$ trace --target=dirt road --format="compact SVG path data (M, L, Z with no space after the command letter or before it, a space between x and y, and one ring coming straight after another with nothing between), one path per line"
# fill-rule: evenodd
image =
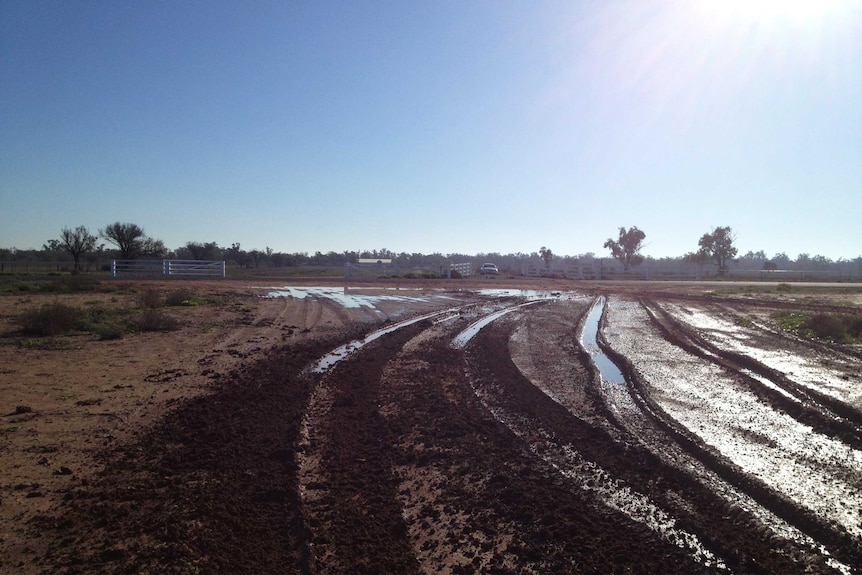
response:
M140 405L153 422L86 451L61 466L62 449L44 454L51 470L69 469L34 488L23 463L2 484L4 530L2 573L855 573L862 567L862 360L857 349L805 342L775 331L769 313L788 302L708 297L698 294L607 290L598 342L581 340L597 300L594 286L582 289L467 289L415 290L286 288L259 307L236 305L219 328L187 350L197 358L181 373L168 361L162 367L164 394L186 398ZM7 444L0 453L7 463L33 458L53 444L47 406L5 418ZM604 351L626 376L622 383L603 378L596 366ZM19 359L3 378L38 371ZM148 374L131 372L125 385L140 388ZM46 503L35 511L26 504L34 491ZM106 382L92 396L109 395ZM182 396L196 381L200 391Z

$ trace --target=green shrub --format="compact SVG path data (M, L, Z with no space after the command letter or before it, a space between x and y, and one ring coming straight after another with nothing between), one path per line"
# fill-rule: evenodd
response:
M81 311L77 308L61 303L45 304L40 309L25 311L17 320L24 334L38 336L53 336L69 332L77 328L82 317Z
M786 283L779 283L775 288L777 292L788 292L792 291L792 287L790 284Z

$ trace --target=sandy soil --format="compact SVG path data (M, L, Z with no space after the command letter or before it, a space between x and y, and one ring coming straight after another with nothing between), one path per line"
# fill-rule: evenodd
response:
M0 573L851 573L860 567L857 503L839 522L780 491L683 426L648 373L635 349L619 360L626 367L630 391L605 385L578 338L595 293L608 292L636 307L631 318L653 317L648 337L689 354L684 361L708 364L734 382L753 370L786 392L760 392L761 404L807 426L856 457L860 447L858 407L839 399L824 405L822 393L768 366L765 357L724 350L714 335L685 323L679 307L695 307L715 316L769 318L769 309L848 305L848 294L812 301L740 292L718 298L704 295L712 286L538 284L549 293L566 293L511 312L479 331L462 350L451 344L456 335L489 313L524 301L525 292L481 293L477 288L536 287L502 278L472 284L452 282L424 292L421 285L402 282L397 290L353 290L358 300L318 296L265 298L267 290L236 282L192 282L189 287L215 303L164 309L181 324L177 331L135 334L105 342L82 334L34 343L15 331L14 319L23 310L60 299L74 305L130 306L140 285L101 294L4 296L0 307ZM759 349L791 348L796 355L832 354L850 384L861 385L859 352L786 341L761 328ZM333 350L354 340L355 351L320 373L308 369ZM375 328L434 311L443 312L374 339L366 338ZM862 491L859 469L849 464L840 468L841 483ZM178 284L151 282L146 287L168 291Z

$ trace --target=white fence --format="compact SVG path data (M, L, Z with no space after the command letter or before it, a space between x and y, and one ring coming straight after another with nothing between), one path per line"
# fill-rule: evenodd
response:
M111 276L116 277L121 275L150 276L158 275L165 276L196 277L225 277L225 261L196 260L111 260Z
M450 271L449 275L451 278L451 272L456 271L463 277L468 277L473 275L474 268L472 263L451 263L450 266Z

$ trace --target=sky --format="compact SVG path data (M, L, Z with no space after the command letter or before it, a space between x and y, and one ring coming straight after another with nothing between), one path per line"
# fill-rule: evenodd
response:
M699 238L719 226L731 226L740 255L750 251L853 259L862 253L862 0L807 0L355 1L228 1L3 0L0 4L0 248L37 249L68 227L86 226L94 234L113 222L131 222L172 250L192 242L292 253L388 249L398 253L532 253L547 245L556 255L609 254L602 244L633 225L647 233L642 253L659 259L697 251Z

